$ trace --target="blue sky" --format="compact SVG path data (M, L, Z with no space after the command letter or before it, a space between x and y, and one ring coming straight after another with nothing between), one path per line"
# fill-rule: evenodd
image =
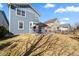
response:
M58 19L62 24L65 23L71 23L69 24L79 23L79 4L77 3L51 3L53 4L47 3L33 3L32 6L41 14L40 21L43 22L44 22L51 19L58 18ZM5 12L7 16L8 19L8 8L7 4L0 4L0 9L5 11Z

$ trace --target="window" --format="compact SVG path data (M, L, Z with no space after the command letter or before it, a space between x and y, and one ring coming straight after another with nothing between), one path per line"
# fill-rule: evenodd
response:
M25 16L25 11L22 11L22 16Z
M24 21L19 21L18 24L18 28L19 30L23 30L24 28Z
M21 10L17 9L17 15L21 15Z
M20 9L17 9L17 15L24 16L25 16L25 11Z

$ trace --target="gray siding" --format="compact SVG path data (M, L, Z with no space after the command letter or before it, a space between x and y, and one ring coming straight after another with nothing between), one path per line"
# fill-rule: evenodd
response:
M23 8L22 9L26 11L26 17L24 17L16 15L16 7L15 9L11 9L10 7L10 32L14 33L15 34L30 33L29 32L29 22L31 21L35 22L39 22L39 19L35 19L35 17L39 17L38 18L40 17L30 8ZM24 21L24 30L18 30L18 21L21 21L19 20ZM20 9L21 9L21 8L20 8Z
M4 26L8 31L9 28L8 23L7 23L5 18L2 12L0 12L0 26Z

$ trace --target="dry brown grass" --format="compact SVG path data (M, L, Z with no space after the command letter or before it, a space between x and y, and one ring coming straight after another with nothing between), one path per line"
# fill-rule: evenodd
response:
M79 42L76 40L71 38L70 36L62 34L47 34L43 35L39 34L41 35L29 34L23 34L16 37L12 38L9 39L11 44L3 49L1 50L0 51L0 55L5 56L30 56L28 55L35 56L60 56L61 54L61 56L65 55L66 56L75 55L79 55Z

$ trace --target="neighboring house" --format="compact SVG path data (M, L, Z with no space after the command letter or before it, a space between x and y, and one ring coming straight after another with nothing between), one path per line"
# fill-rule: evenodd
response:
M33 25L34 27L36 23L39 23L39 19L40 15L31 5L32 4L14 4L10 3L12 4L8 4L9 8L9 31L15 34L19 34L28 33L32 33L33 31Z
M55 32L59 30L59 27L60 23L56 17L55 19L51 19L45 22L45 24L49 25L46 27L49 33L50 32Z
M7 18L4 12L5 11L0 10L0 26L4 26L8 31L9 28L9 23Z
M40 33L44 33L48 32L44 29L49 25L47 25L44 23L38 22L40 23L35 24L40 27L39 28Z
M61 24L59 28L61 32L65 31L70 32L68 31L72 31L72 28L70 24Z

